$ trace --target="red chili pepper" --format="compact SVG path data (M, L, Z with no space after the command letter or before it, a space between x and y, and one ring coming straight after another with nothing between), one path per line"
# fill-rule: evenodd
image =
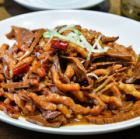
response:
M51 43L53 48L63 50L65 51L66 50L68 46L68 42L59 40L52 40L52 42Z
M16 75L17 75L25 73L29 70L29 65L27 64L23 64L15 68L13 72L15 76Z

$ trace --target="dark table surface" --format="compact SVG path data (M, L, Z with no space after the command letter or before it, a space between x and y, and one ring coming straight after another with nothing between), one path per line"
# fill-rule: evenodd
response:
M49 134L39 133L23 129L12 126L2 122L0 122L0 139L31 139L38 138L36 139L47 138L59 137L62 138L66 136L61 135L57 135ZM97 135L91 135L87 136L90 138L91 137L94 139L129 139L140 139L140 126L139 126L129 129L117 132L110 133ZM13 16L24 13L32 12L32 11L21 6L17 4L12 0L5 0L3 4L0 4L0 8L3 7L5 11L4 12L6 17L4 18L10 17L8 16ZM90 8L90 10L94 10L106 12L109 12L109 2L103 2L103 3L99 5L92 8ZM116 1L118 0L114 0ZM1 10L0 12L1 14ZM81 135L80 137L82 137Z

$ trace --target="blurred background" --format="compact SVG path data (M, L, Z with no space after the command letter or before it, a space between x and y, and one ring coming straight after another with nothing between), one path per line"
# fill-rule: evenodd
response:
M2 20L10 17L13 16L25 13L28 13L33 11L53 9L83 9L97 11L106 12L115 14L128 17L129 18L131 18L135 20L139 20L140 22L140 0L73 0L69 1L63 0L0 0L0 20Z

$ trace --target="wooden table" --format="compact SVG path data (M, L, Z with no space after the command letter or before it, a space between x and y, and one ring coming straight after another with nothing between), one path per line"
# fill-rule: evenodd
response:
M38 139L45 138L58 137L60 136L61 138L64 137L64 136L48 134L44 134L30 131L23 129L18 128L7 124L2 122L0 122L0 139L33 139L37 138ZM31 12L31 10L25 8L13 2L13 0L5 0L5 2L3 3L4 0L0 0L0 18L1 20L7 18L11 16L14 16L19 14ZM134 128L133 128L123 131L111 133L99 135L91 135L87 137L91 138L91 136L95 139L132 139L140 139L140 131L139 133L140 127L136 127ZM107 2L105 2L97 6L90 9L90 10L94 10L107 12L109 11L115 13L120 14L120 10L118 7L120 6L119 3L117 3L109 8L109 3ZM112 5L113 0L110 0ZM121 0L115 0L119 2Z

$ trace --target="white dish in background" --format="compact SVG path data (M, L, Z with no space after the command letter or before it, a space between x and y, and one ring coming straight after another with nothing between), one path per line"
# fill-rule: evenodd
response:
M126 46L131 45L133 45L133 48L137 51L135 52L140 53L140 46L139 48L140 40L139 38L140 34L140 23L126 18L110 14L103 13L99 12L76 10L55 10L51 11L44 11L31 13L13 17L9 19L1 21L0 24L1 29L0 32L0 44L5 43L11 43L11 41L7 40L4 36L6 33L10 31L11 24L12 25L20 26L33 29L34 28L38 28L42 27L47 28L52 28L58 25L69 24L79 24L85 27L97 30L107 35L119 35L120 37L119 42L126 45ZM17 120L11 118L2 112L0 112L0 120L13 125L35 131L47 133L64 134L96 134L115 131L124 129L129 128L133 126L140 125L140 117L125 121L111 124L101 125L85 125L69 126L57 128L54 128L44 127L30 123L21 118Z
M105 0L13 0L16 2L30 9L37 10L52 9L75 9L88 8L96 5L104 1Z

